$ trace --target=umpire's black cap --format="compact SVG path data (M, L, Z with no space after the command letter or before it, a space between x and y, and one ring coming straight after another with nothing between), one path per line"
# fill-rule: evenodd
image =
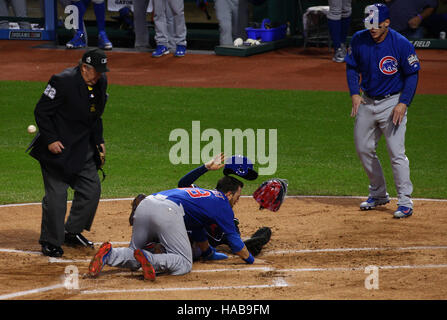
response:
M82 58L82 62L87 64L93 66L98 73L102 73L110 71L107 67L107 57L104 52L100 49L96 48L92 49L90 49L85 52Z

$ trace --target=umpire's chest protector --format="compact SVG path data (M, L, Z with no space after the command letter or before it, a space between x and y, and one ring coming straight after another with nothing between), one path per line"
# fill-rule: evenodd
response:
M103 143L103 130L101 117L104 111L106 100L107 79L104 74L93 87L88 87L81 75L79 66L65 70L59 74L53 75L39 101L36 106L34 113L40 134L30 154L44 165L58 170L67 178L80 171L85 163L89 143L93 145ZM63 152L59 154L52 154L48 149L48 145L56 141L61 141L64 146Z

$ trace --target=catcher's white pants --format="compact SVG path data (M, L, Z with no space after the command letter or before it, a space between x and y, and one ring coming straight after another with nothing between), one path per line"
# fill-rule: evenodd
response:
M407 115L405 115L400 125L395 126L392 121L392 113L394 108L398 103L400 95L398 94L380 101L376 101L369 98L364 95L363 97L366 103L359 106L354 128L354 139L357 152L370 181L369 190L369 196L377 198L381 198L386 197L386 184L385 179L381 165L376 153L376 149L379 141L382 135L385 137L392 168L398 199L398 206L404 206L412 208L413 204L411 198L413 187L410 177L409 161L405 153L405 136L407 119Z
M160 254L154 254L148 251L143 250L145 254L157 273L168 273L174 275L180 275L185 274L191 271L193 262L191 245L187 233L184 222L184 212L182 207L171 201L165 199L161 196L150 196L141 201L134 214L132 238L129 247L125 248L112 248L111 252L107 259L106 263L111 266L138 269L140 265L133 255L135 249L141 249L147 244L154 241L158 242L166 249L166 253Z

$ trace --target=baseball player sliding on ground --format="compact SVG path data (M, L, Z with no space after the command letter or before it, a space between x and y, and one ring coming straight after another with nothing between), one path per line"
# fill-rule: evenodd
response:
M369 192L369 198L359 206L363 210L373 209L379 205L384 205L390 201L387 191L383 171L376 153L376 148L381 136L385 136L387 147L391 162L398 199L398 207L394 214L394 218L403 218L411 216L413 212L413 204L411 197L413 186L410 180L409 161L405 154L405 137L407 118L407 109L414 96L418 81L418 72L421 67L413 45L403 36L389 27L390 22L388 9L386 5L378 3L366 8L365 30L358 31L353 37L345 60L347 69L347 79L352 101L352 109L351 116L356 117L354 131L354 139L357 152L370 181ZM364 95L359 95L361 89Z
M202 257L210 259L218 259L215 249L209 246L205 226L214 223L225 232L231 250L248 264L256 262L253 255L248 251L235 226L233 207L239 200L243 183L234 177L225 176L218 181L216 189L212 190L197 188L181 188L162 191L143 198L140 203L134 203L133 207L136 208L130 218L133 228L130 246L126 248L113 248L109 242L103 243L89 265L89 274L96 277L105 265L128 268L136 270L142 267L144 279L155 280L156 273L168 273L174 275L182 275L191 271L193 259L191 246L186 229L191 230L191 238L196 242L202 253ZM151 252L150 248L144 249L147 244L158 240L166 253Z
M193 183L207 172L218 170L224 168L224 174L227 175L232 174L247 180L254 180L258 177L258 173L254 170L252 162L248 158L241 155L233 155L230 159L226 159L225 154L221 153L203 165L191 171L181 178L178 183L178 188L191 187L198 187ZM253 256L257 256L261 251L264 245L269 242L271 235L271 229L268 227L260 227L249 239L245 239L244 243L249 251ZM229 245L225 234L216 224L212 224L205 227L209 244L214 247L224 244L225 245ZM193 256L194 260L198 260L200 257L201 251L193 241ZM235 217L234 222L239 234L239 220ZM227 256L220 252L219 254L221 258L226 258Z

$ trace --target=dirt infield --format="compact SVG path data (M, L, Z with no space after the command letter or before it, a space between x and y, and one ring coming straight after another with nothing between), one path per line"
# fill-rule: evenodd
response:
M270 226L273 232L272 238L259 257L263 262L248 266L235 256L220 262L201 262L194 264L193 271L185 276L159 276L154 284L144 282L140 273L106 267L98 279L91 279L84 276L94 251L89 249L76 249L64 247L65 253L63 259L50 259L41 255L39 244L41 205L0 206L0 299L182 299L191 300L214 299L260 299L283 300L310 299L447 299L447 255L445 201L415 200L415 213L410 219L396 220L391 217L397 201L370 212L359 211L359 198L299 197L286 199L279 212L259 211L252 198L243 198L234 210L240 220L242 236L246 237L262 226ZM286 48L282 50L245 58L197 54L188 54L183 58L168 57L153 59L146 53L113 51L109 53L109 83L125 85L143 85L221 87L347 91L344 65L334 63L327 49ZM33 48L41 42L13 41L0 41L0 80L47 81L51 75L73 65L82 56L82 51ZM131 201L101 201L92 231L84 234L96 243L96 249L103 241L112 241L115 246L125 246L132 233L127 221ZM447 62L441 50L418 50L422 68L417 93L446 94L445 81ZM64 286L66 266L79 271L79 289L68 289ZM364 273L367 266L372 266L377 273ZM369 275L377 275L378 282L370 282ZM368 289L368 284L378 284L378 289Z
M124 85L152 85L163 86L248 88L267 89L284 89L342 91L348 91L345 73L345 65L334 63L331 55L327 48L287 48L248 57L237 57L195 54L188 54L183 58L176 58L171 55L158 59L151 58L149 53L125 52L108 52L110 73L108 75L110 83ZM52 74L61 72L65 68L73 66L82 56L82 50L47 49L34 49L41 42L0 40L0 61L8 62L0 65L0 80L11 80L48 81ZM417 50L422 69L416 93L437 94L446 94L445 77L447 73L447 61L443 50Z
M141 273L106 266L98 278L92 279L84 276L94 250L64 247L66 253L61 260L41 256L38 241L40 229L40 205L0 207L0 298L19 299L164 299L200 300L205 299L261 299L278 300L313 299L447 299L447 244L445 240L445 228L447 221L444 209L446 202L415 200L415 213L410 219L394 220L392 214L395 208L395 200L378 210L366 212L358 210L359 199L351 198L287 198L278 213L259 211L256 202L251 198L241 199L234 212L240 220L242 237L246 237L262 226L270 226L273 232L271 240L258 258L263 262L259 264L247 265L237 257L230 255L230 259L218 262L198 262L194 264L192 272L183 276L160 275L154 283L144 282ZM99 246L102 241L111 241L116 246L125 246L130 238L131 229L128 225L130 200L101 202L97 214L92 231L84 233ZM66 266L75 267L79 274L79 290L68 290L64 285ZM367 289L366 283L374 284L366 278L373 273L364 273L367 266L377 266L378 289ZM38 290L32 294L28 290Z

